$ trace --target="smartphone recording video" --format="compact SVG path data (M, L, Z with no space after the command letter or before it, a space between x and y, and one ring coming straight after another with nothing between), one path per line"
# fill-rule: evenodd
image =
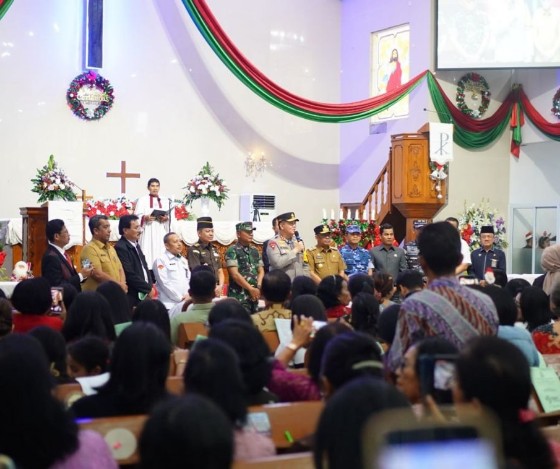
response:
M439 421L419 420L407 410L398 410L384 411L371 417L364 429L362 436L364 467L379 469L409 469L460 468L497 469L502 467L503 458L499 428L499 424L493 416L484 412L462 415L461 421Z
M455 363L458 355L435 355L422 355L418 357L420 374L420 384L422 396L431 395L438 404L452 404L452 387L455 371Z
M52 287L51 290L52 301L51 306L51 313L56 314L61 314L62 310L63 298L63 291L62 287Z

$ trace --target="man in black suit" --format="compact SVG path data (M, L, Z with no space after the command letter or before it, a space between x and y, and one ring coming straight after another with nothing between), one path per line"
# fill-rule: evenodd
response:
M121 237L115 245L115 249L123 267L128 288L127 296L131 307L135 306L142 300L147 297L152 298L155 292L150 272L146 263L145 257L138 243L138 239L141 233L141 229L138 216L134 215L125 215L119 219L119 233Z
M93 267L89 266L83 268L78 272L73 265L70 257L63 248L69 243L70 235L62 219L54 219L49 221L46 226L46 235L48 242L48 246L46 251L42 258L41 267L42 276L48 281L51 287L61 286L65 283L69 283L79 291L81 290L81 284L93 272Z

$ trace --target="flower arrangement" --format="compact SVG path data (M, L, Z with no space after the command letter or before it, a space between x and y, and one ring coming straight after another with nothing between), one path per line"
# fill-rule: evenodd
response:
M74 184L58 166L54 159L54 155L50 155L47 164L37 171L35 178L31 179L33 186L32 191L40 195L38 201L39 203L57 199L72 201L76 201L76 195L73 191Z
M321 223L328 226L332 232L332 239L338 248L342 247L346 242L344 238L346 231L346 227L349 225L356 225L360 226L362 233L362 237L360 242L360 246L369 249L382 243L381 242L379 230L379 226L375 224L375 221L342 219L338 220L330 219L323 219Z
M208 162L207 162L196 176L189 181L183 189L187 190L183 200L185 205L192 206L194 201L205 197L211 200L217 204L220 210L228 196L229 189L217 173L215 175L213 169Z
M116 220L125 215L131 214L134 210L135 202L130 200L123 194L116 198L110 199L88 200L86 203L87 211L86 215L89 219L97 215L104 215L112 220Z
M494 227L495 237L495 244L499 249L504 249L508 247L506 232L505 222L502 216L499 215L495 209L489 209L489 201L483 199L479 207L472 203L468 208L465 202L465 208L463 213L458 217L461 236L467 243L472 251L480 247L480 229L482 226L491 225Z
M476 119L481 118L488 108L490 101L490 95L489 86L485 78L477 73L471 72L461 77L458 83L456 97L456 101L458 108L463 114ZM465 101L465 93L470 93L474 101L480 98L480 106L476 109L470 109Z
M175 219L179 221L180 220L193 220L196 218L195 217L193 213L188 211L185 205L179 201L175 201L176 204L174 210Z

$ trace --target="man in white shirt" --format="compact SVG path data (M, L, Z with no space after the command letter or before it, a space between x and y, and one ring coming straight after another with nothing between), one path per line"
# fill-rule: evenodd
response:
M190 274L187 259L181 255L183 245L179 236L175 232L170 232L164 236L163 241L166 249L162 256L158 257L153 264L153 270L159 295L159 300L165 305L169 312L171 318L181 311L184 301L188 299L189 281Z
M470 248L467 243L464 239L460 238L461 246L461 253L463 257L462 263L457 266L456 271L456 275L460 275L467 271L471 264ZM459 226L459 222L457 218L453 217L449 217L445 220L453 226L460 232L458 228Z

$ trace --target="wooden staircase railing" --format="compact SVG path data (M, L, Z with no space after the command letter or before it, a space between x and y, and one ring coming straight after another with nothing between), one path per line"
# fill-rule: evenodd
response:
M391 192L390 188L391 178L391 150L388 161L381 170L378 176L361 203L344 203L340 205L344 219L357 218L361 220L374 220L381 222L391 211Z

